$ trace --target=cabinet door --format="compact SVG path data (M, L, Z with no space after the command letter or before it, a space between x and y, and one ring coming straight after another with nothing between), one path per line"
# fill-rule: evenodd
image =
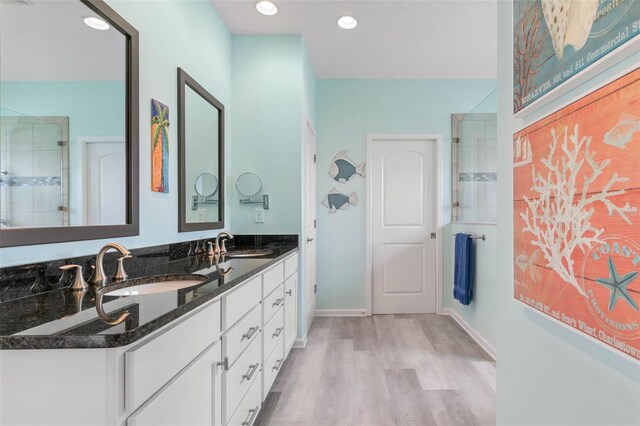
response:
M220 397L220 391L217 362L221 359L220 343L216 343L200 355L188 365L127 419L127 426L134 426L151 425L155 426L210 425L220 417L220 410L217 402Z
M297 275L295 274L289 277L285 283L285 325L284 323L285 331L285 358L293 346L297 336Z

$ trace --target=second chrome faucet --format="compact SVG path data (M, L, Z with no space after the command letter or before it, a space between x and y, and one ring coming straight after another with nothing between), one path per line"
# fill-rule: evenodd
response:
M117 250L122 255L118 260L118 268L113 278L117 280L126 278L126 273L121 262L126 258L131 257L131 252L122 245L118 243L106 243L97 254L94 274L90 280L90 283L96 287L100 287L104 285L107 279L104 270L104 255L111 249Z

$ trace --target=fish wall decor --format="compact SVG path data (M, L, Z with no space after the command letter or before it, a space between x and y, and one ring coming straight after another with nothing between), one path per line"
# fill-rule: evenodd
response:
M347 210L350 205L356 206L358 203L358 198L356 193L354 192L349 195L341 194L334 186L325 197L321 203L324 206L329 209L329 213L332 214L339 210Z
M365 176L365 162L357 165L345 155L349 150L344 150L335 155L329 170L329 176L333 179L340 183L345 183L351 180L357 175L361 176L363 179Z

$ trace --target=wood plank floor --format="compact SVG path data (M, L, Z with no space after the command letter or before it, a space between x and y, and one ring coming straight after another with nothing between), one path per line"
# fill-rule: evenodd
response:
M256 422L259 426L318 425L351 425L356 426L399 425L495 425L495 363L466 333L454 320L447 316L419 314L413 315L382 315L370 317L316 317L309 334L307 348L293 349L277 378Z

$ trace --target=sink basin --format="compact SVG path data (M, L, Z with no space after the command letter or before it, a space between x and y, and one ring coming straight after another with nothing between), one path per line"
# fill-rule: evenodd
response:
M225 256L229 258L255 257L267 256L273 253L273 251L264 249L248 249L244 250L235 250L227 252Z
M111 285L102 289L102 294L106 296L128 296L152 294L167 292L187 288L201 284L209 278L207 276L194 274L188 274L184 275L165 275L150 277L139 278L130 280L124 282Z

